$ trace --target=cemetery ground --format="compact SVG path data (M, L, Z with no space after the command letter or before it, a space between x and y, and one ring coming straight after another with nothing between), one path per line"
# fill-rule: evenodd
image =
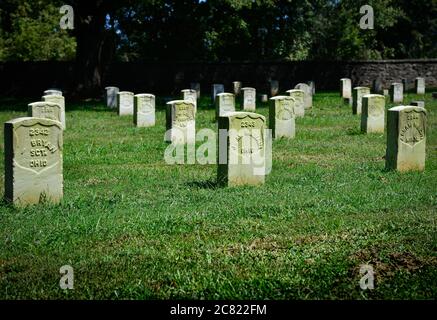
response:
M217 188L215 165L167 165L164 160L165 105L161 97L157 99L157 125L152 128L134 128L131 116L119 117L100 102L66 103L67 129L64 134L64 199L60 205L40 205L17 209L4 202L0 203L0 299L339 299L437 299L437 101L426 95L428 118L426 171L422 173L398 173L385 171L386 134L360 134L360 117L352 115L351 107L343 105L338 93L326 92L315 95L313 109L306 112L305 118L296 120L296 139L273 142L273 170L262 187ZM0 100L0 122L26 115L27 103L39 100L35 98L15 100L4 98ZM210 106L210 97L204 96L198 106L196 128L215 128L215 111ZM359 286L360 266L370 264L375 270L375 289L363 291ZM74 290L60 290L60 266L71 265L74 270ZM267 117L269 105L258 102L257 111ZM0 193L3 194L4 171L2 159ZM420 100L419 96L407 94L404 101ZM4 156L3 133L1 129L1 158Z

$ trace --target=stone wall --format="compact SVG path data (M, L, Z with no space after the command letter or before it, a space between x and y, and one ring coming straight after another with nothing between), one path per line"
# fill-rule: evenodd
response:
M347 77L351 78L354 86L362 85L371 86L373 79L379 76L384 86L388 87L391 82L401 82L403 78L413 81L417 76L425 77L427 88L437 88L437 58L426 60L406 60L329 62L315 61L280 62L240 62L218 63L161 62L139 63L116 63L109 66L104 76L102 88L108 85L118 86L121 90L170 95L178 95L180 89L189 87L190 82L201 82L202 93L210 93L211 83L224 83L226 91L231 91L232 81L242 81L244 86L252 86L257 88L259 93L268 92L268 80L278 80L280 84L280 92L285 92L299 82L315 81L317 90L339 90L339 78ZM61 89L67 94L72 85L74 77L74 64L70 62L9 62L0 64L0 95L26 96L39 95L46 89L50 87L56 87Z

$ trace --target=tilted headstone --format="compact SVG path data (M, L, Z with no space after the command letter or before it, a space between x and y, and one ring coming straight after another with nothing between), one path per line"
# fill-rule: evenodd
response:
M60 119L62 126L65 131L66 127L66 122L65 103L65 99L63 96L57 95L47 95L42 97L42 101L55 103L59 105L61 109L60 114ZM56 120L58 119L53 119Z
M195 114L194 105L192 102L184 100L175 100L167 103L166 110L166 128L165 141L175 144L195 144Z
M272 97L276 96L279 92L279 81L275 80L271 80L270 83L270 94Z
M233 83L233 87L234 95L237 96L241 94L242 83L239 81L234 81Z
M121 91L117 93L117 107L118 115L120 116L129 115L133 115L134 111L134 93L126 91Z
M294 109L294 113L296 118L304 117L305 113L304 100L305 94L303 90L293 89L292 90L288 90L287 93L295 100Z
M425 101L413 101L409 104L412 106L415 106L425 108Z
M5 163L5 199L13 203L18 206L23 206L45 202L56 203L60 202L63 196L63 160L62 156L63 142L63 131L60 122L48 119L28 117L24 117L5 122L4 127Z
M402 172L407 171L422 171L425 169L426 147L426 122L427 114L424 108L412 106L398 106L388 110L387 135L386 168L390 170L397 170Z
M382 82L380 78L377 78L373 80L372 91L372 93L377 94L383 94L383 87Z
M196 82L194 82L190 84L190 87L191 89L196 91L197 95L197 99L201 98L200 97L201 92L200 90L201 86L200 88L200 83Z
M400 83L392 83L390 89L390 101L393 103L402 103L403 101L403 85Z
M362 112L362 97L366 95L370 94L370 88L366 87L355 87L353 90L353 101L352 110L353 114L355 114L360 115Z
M105 87L106 93L106 103L107 107L111 109L115 109L117 106L117 93L119 92L119 88L117 87L113 87L109 86L111 87Z
M182 101L183 100L189 101L194 104L194 109L196 113L197 111L197 93L195 90L191 89L183 89L185 90L181 90L182 97Z
M136 127L151 127L155 125L155 96L152 94L138 94L134 96L134 115L133 120Z
M295 138L295 100L290 96L277 96L270 99L269 120L269 127L272 131L272 135L275 140L282 137L287 138Z
M230 93L221 93L217 95L216 100L216 119L230 112L235 112L235 98L234 94Z
M215 103L215 102L217 94L225 92L224 91L224 85L222 84L213 84L212 87L212 94L211 98L214 105Z
M219 130L218 167L218 184L222 186L261 185L265 183L266 163L266 121L264 116L255 113L245 112L233 112L219 118L218 126Z
M368 94L370 95L365 95L362 99L361 129L362 133L384 133L385 125L385 96L381 95L373 94Z
M243 110L246 111L255 111L256 109L256 88L246 87L241 89L243 92Z
M425 94L425 78L419 77L415 79L415 88L416 94Z
M351 79L346 78L342 78L341 80L340 78L340 94L343 99L353 98L352 97L352 88Z
M29 104L28 105L28 117L32 117L48 119L53 120L60 122L62 127L61 118L61 107L58 103L42 101L43 102L36 102Z
M315 82L313 81L308 81L307 84L310 88L311 90L312 95L315 95Z
M62 96L63 95L62 91L55 89L48 89L50 90L45 90L43 93L43 95L58 95Z
M304 99L304 105L305 109L310 109L312 108L313 100L312 91L310 87L306 84L304 83L300 83L296 85L295 88L296 89L304 91L305 94Z

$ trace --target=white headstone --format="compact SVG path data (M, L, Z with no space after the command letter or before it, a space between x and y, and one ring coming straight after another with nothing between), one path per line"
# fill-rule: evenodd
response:
M246 111L255 111L256 109L256 88L246 87L241 89L243 92L243 110Z
M152 94L138 94L134 96L134 123L136 127L151 127L155 125L155 96Z
M134 93L126 91L121 91L117 93L117 105L118 115L120 116L129 115L133 115L134 111Z

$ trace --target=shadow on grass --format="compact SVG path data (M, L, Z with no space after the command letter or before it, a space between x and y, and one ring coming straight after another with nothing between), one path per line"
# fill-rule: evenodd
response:
M194 181L186 183L187 186L192 188L203 189L218 189L219 187L218 183L216 180L210 179L211 180L198 181Z

